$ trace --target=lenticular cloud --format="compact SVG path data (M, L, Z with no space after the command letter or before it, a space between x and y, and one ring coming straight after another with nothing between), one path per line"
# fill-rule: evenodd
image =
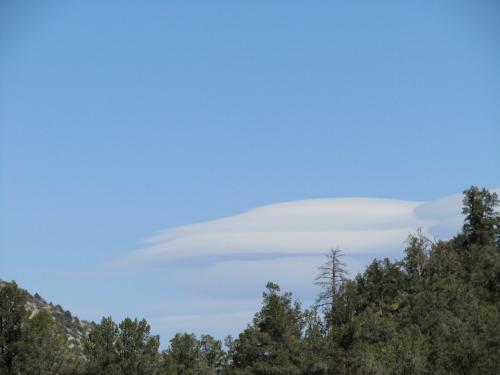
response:
M340 247L346 255L363 254L389 254L402 251L403 243L408 235L420 227L431 236L446 238L453 236L459 229L462 221L461 213L461 196L458 195L430 202L418 202L369 198L353 198L321 199L287 202L260 207L241 214L221 219L169 229L146 241L150 246L127 255L123 258L105 265L110 267L145 269L158 268L165 269L183 267L207 267L219 263L239 261L262 261L283 258L316 256L327 252L329 248Z
M288 202L259 207L244 213L226 218L168 229L145 241L145 247L102 266L138 271L162 270L166 280L173 281L186 293L203 298L232 301L258 298L267 281L275 281L285 290L292 290L296 296L303 300L309 300L317 294L313 281L317 273L317 267L325 262L325 255L330 248L340 247L346 255L344 259L351 276L363 271L373 259L386 257L400 259L404 256L405 240L420 227L430 238L449 239L459 231L463 223L461 194L429 202L420 202L367 198L320 199ZM248 308L234 302L234 312L241 312Z

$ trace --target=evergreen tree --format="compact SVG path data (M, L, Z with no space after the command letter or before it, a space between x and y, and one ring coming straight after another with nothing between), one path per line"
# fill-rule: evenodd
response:
M301 338L304 325L304 319L299 301L292 302L291 293L287 292L279 295L280 289L278 285L270 282L266 286L267 291L263 293L263 305L260 311L254 315L253 325L245 330L234 343L233 362L237 374L284 374L291 375L300 373L301 357Z
M1 372L8 375L16 373L15 362L21 352L21 344L23 336L23 326L27 319L29 314L26 308L27 292L19 288L15 282L1 288L0 293L0 366Z
M404 274L398 264L392 263L387 257L383 261L375 260L368 266L362 276L358 275L356 279L359 293L363 298L363 309L371 305L377 310L379 315L383 316L385 311L397 309L399 293L404 283Z
M283 348L287 348L291 341L300 338L303 325L303 318L301 312L301 307L298 301L292 302L292 295L289 291L279 295L280 287L276 284L270 282L266 284L267 291L263 293L263 305L260 312L256 313L253 322L254 327L260 331L269 334L272 340L278 345Z
M464 204L462 213L465 215L465 221L463 227L463 232L466 236L468 245L478 245L482 246L494 244L500 245L500 214L494 210L499 204L498 194L490 192L484 188L480 191L477 187L473 186L469 189L464 191L463 205Z
M118 340L119 331L118 327L111 317L103 317L100 324L93 328L88 337L83 339L83 351L87 360L86 365L86 374L103 375L110 374L108 375L120 374L119 365L119 354L116 347L116 343Z
M114 322L111 317L107 318L103 317L101 323L94 328L89 334L88 339L84 339L83 344L84 353L87 359L86 366L86 374L130 374L155 374L157 370L159 358L158 350L159 344L159 336L150 336L150 327L144 319L140 321L126 318L118 325Z
M23 331L22 352L18 361L18 368L20 373L27 374L73 374L79 369L79 353L76 348L71 348L69 344L68 338L62 327L47 310L42 309L26 322Z
M79 353L76 348L71 348L66 335L62 327L47 310L40 310L29 319L29 313L26 308L27 298L27 292L21 289L14 282L4 286L0 291L0 374L73 374L78 372L80 365Z
M201 375L204 367L203 361L200 348L200 344L195 335L186 333L177 333L174 338L171 339L169 348L163 352L163 373L175 375Z
M119 359L119 367L122 374L129 375L148 375L156 373L159 356L158 349L160 344L159 337L150 335L150 326L144 318L139 322L137 318L132 321L130 318L125 318L119 325L119 333L116 343Z
M199 341L200 353L206 365L209 369L216 370L217 373L220 373L222 369L225 364L226 358L226 354L222 348L222 341L214 339L211 335L202 335Z

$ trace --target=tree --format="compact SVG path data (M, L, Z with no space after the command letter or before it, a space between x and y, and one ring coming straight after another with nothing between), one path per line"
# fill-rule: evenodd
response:
M410 234L405 242L409 245L405 250L406 256L404 260L404 267L408 275L411 284L415 284L418 275L418 282L421 283L423 274L429 257L428 254L432 244L431 240L424 235L421 228L418 228L415 234Z
M404 279L404 275L397 263L392 263L387 257L383 261L375 260L368 266L362 276L360 274L356 279L358 286L359 292L363 297L365 306L372 304L376 307L380 316L384 316L384 311L397 309L397 299Z
M253 325L248 327L234 342L231 352L234 366L237 374L276 374L291 375L300 373L301 351L300 343L305 322L299 301L292 302L291 293L287 292L280 294L280 286L269 281L266 286L267 291L263 293L262 309L254 315Z
M300 338L303 325L303 320L300 303L296 301L292 304L292 295L289 291L280 295L280 286L269 281L266 286L267 292L263 292L263 305L260 312L256 313L253 321L255 328L270 335L271 339L281 347L286 347L289 343L288 341Z
M222 341L214 339L211 335L202 335L199 341L201 355L209 368L217 370L217 373L222 368L225 362L226 353L222 350Z
M133 375L141 375L152 374L156 371L156 367L158 362L158 349L160 344L159 337L150 335L150 326L144 318L139 322L137 318L132 321L130 318L125 318L119 325L120 330L116 344L117 349L120 360L119 365L122 374Z
M193 375L201 374L202 362L200 348L200 344L195 335L195 334L182 333L177 333L174 338L171 339L169 348L163 352L163 366L167 373L175 375L178 374L188 374Z
M328 363L332 358L330 350L329 352L330 341L326 337L327 330L321 315L318 311L316 307L311 310L305 310L303 314L304 318L304 333L301 342L301 374L312 374L319 375L328 373Z
M464 191L463 206L462 212L465 216L465 221L463 227L463 233L466 235L469 245L478 245L482 246L494 244L500 245L500 216L498 212L495 212L495 207L499 205L498 195L490 192L484 188L480 191L476 186L471 186L471 188Z
M119 332L118 326L113 321L111 317L103 317L101 323L94 327L87 338L82 339L84 356L87 358L86 369L86 373L95 375L120 374L118 363L118 352L115 345L117 341Z
M8 375L13 374L15 369L15 362L20 353L20 344L23 334L23 325L26 321L29 314L25 307L27 299L27 292L19 288L15 282L4 286L0 291L0 368L2 372Z
M317 301L318 306L323 307L328 306L333 309L336 295L337 295L339 287L347 280L346 276L348 273L345 269L346 264L339 259L344 255L341 249L338 248L334 249L332 248L326 256L328 261L323 265L318 267L320 273L315 279L314 284L319 286L323 289L318 296Z
M79 353L77 349L70 347L67 336L62 327L47 310L42 309L26 322L23 331L22 353L20 354L19 369L20 373L33 374L72 374L78 366L79 358Z
M118 325L114 323L111 317L103 318L101 324L97 325L89 334L88 338L83 340L83 347L84 353L87 359L86 368L86 373L91 374L138 374L153 374L157 371L158 359L159 336L150 336L150 327L144 319L140 321L126 318Z
M0 374L69 374L74 373L79 366L80 362L79 354L76 348L71 348L66 335L62 327L47 310L43 309L39 311L30 318L26 306L28 294L14 282L4 286L0 291Z

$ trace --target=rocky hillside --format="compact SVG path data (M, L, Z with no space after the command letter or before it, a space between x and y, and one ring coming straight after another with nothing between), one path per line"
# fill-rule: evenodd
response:
M69 310L65 310L59 305L54 305L51 303L47 303L37 292L34 296L27 292L27 309L31 312L31 316L35 315L38 311L44 309L48 310L57 322L60 323L68 337L71 345L78 347L81 351L81 337L88 335L89 331L95 326L94 322L90 323L73 316ZM0 289L9 283L0 279Z

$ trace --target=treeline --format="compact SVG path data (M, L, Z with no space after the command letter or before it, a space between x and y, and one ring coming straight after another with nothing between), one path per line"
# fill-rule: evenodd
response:
M147 321L126 319L118 325L110 318L104 318L83 340L82 353L70 344L62 329L44 309L29 319L25 305L26 293L13 284L0 289L0 374L235 374L284 374L496 374L500 368L500 216L495 210L499 202L497 195L486 190L472 187L464 192L463 207L465 221L461 232L449 241L435 241L426 237L420 230L408 237L405 257L402 261L374 260L363 273L350 280L346 277L339 249L332 250L316 281L322 287L317 306L304 310L298 301L294 301L291 293L281 292L278 285L269 282L263 294L262 307L248 326L237 338L227 337L224 344L210 335L176 334L167 350L159 353L160 338L151 334Z

